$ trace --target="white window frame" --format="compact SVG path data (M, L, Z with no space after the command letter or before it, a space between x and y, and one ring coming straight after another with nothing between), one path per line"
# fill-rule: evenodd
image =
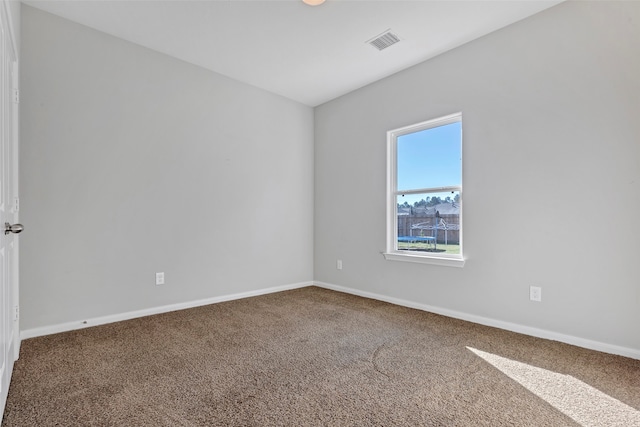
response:
M462 186L455 186L413 189L397 189L397 140L401 136L458 122L462 123L462 112L449 115L393 130L387 132L387 246L384 255L385 259L395 261L402 261L449 266L463 267L465 262L462 243L463 229L462 207L463 203ZM404 194L419 194L459 191L461 203L460 212L460 254L443 254L401 250L397 250L397 196ZM462 129L460 142L462 145ZM463 160L461 158L461 171Z

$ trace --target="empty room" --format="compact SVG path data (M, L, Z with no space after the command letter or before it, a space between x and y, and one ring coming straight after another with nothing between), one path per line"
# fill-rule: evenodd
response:
M640 1L263 0L23 0L1 0L0 219L5 228L0 253L0 401L4 426L640 426Z

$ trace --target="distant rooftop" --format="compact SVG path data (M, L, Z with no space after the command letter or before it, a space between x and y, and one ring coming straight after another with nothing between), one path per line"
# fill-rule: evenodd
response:
M398 207L397 211L397 215L431 216L435 216L437 211L441 215L460 215L460 202L453 202L451 203L442 203L430 207L422 206L415 207L411 206L407 207Z

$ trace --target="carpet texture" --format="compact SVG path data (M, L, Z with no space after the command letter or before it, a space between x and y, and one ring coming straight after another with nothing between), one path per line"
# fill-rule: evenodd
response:
M223 303L26 340L15 366L2 426L474 426L640 426L640 361L596 352L315 287L300 289Z

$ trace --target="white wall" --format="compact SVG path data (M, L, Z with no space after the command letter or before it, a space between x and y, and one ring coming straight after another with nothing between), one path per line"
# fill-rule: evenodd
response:
M640 119L640 2L567 2L426 62L316 108L315 116L315 279L322 282L474 316L625 348L640 356ZM385 248L386 131L458 111L463 111L464 149L464 241L467 263L463 269L388 261L380 254ZM543 302L535 303L528 300L529 285L542 286ZM336 271L336 259L343 259L344 269Z
M311 281L313 273L313 109L26 6L22 10L22 76L21 218L27 230L21 235L21 330L25 330L161 306ZM156 287L154 272L165 271L167 284Z

